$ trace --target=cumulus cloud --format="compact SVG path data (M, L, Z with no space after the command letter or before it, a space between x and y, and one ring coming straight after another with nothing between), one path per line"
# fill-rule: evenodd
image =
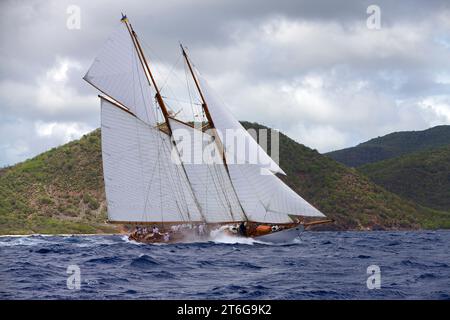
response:
M1 2L0 36L5 49L0 51L0 165L12 164L75 138L99 126L99 113L97 92L82 81L82 77L108 36L119 23L120 11L126 11L139 35L165 96L171 100L167 100L176 111L187 105L179 102L190 99L185 85L183 64L179 60L178 40L188 47L192 59L214 89L238 119L256 121L277 128L302 143L323 152L350 146L379 135L400 130L417 130L440 124L450 124L450 52L450 12L445 1L379 1L382 21L380 30L369 30L366 25L366 9L370 2L357 0L340 3L333 1L224 1L152 1L151 5L137 0L128 1L126 5L113 1L41 1ZM81 30L69 30L66 26L68 5L78 5L81 10Z

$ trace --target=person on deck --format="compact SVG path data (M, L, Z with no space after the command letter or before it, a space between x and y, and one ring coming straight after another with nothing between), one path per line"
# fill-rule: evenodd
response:
M239 234L242 236L247 236L247 228L246 224L247 224L246 222L242 222L239 226Z
M164 235L164 241L167 242L170 240L170 236L169 233L166 232Z
M204 224L200 224L198 227L198 231L200 236L204 236L206 233L206 225Z
M159 234L159 230L157 226L153 226L152 233L155 234Z

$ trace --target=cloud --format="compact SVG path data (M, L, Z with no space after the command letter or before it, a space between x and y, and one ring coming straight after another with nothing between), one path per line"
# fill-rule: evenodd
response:
M80 94L77 89L69 84L70 71L82 69L79 63L69 59L57 58L53 66L42 74L36 76L34 82L28 83L6 79L0 80L0 94L3 103L2 110L3 116L0 121L2 134L0 135L1 165L7 165L20 161L54 146L71 141L92 130L98 126L98 110L96 97L90 94Z
M239 119L259 122L277 128L302 143L323 152L353 145L376 136L399 130L416 130L439 124L450 124L450 59L450 11L445 1L379 1L382 21L380 30L369 30L366 26L366 8L371 2L358 0L341 3L323 0L313 1L224 1L152 1L152 5L136 0L129 0L126 5L117 1L42 1L1 2L0 35L4 50L0 50L0 165L17 162L65 142L99 126L98 93L81 79L108 36L118 24L121 11L126 11L143 44L158 82L164 84L163 93L174 110L185 108L184 116L191 115L189 100L183 64L179 60L178 40L188 46L190 57L229 108ZM69 30L66 26L68 5L78 5L81 10L81 30Z

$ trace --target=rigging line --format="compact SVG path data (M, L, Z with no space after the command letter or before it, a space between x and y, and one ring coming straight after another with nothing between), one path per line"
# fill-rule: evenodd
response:
M202 100L203 104L203 108L210 123L210 125L214 127L214 122L209 112L205 98L198 82L197 77L194 72L191 65L190 61L182 45L180 44L182 51L183 55L185 58L186 63L188 66L194 82L195 82L198 92ZM227 173L230 178L230 176L229 171L227 166L225 153L224 152L223 157L224 165ZM238 202L244 216L246 220L248 220L247 215L246 217L245 211L241 203L238 198ZM231 184L234 193L236 193L236 190L234 188L233 184ZM223 147L221 149L225 147L223 145ZM236 196L237 198L237 193Z
M188 190L191 192L188 194L191 198L190 201L194 201L194 205L195 203L195 196L193 193L192 187L191 189L187 180L186 182L183 178L182 175L182 168L181 166L177 166L178 170L176 171L181 181L185 181L185 185L187 191ZM188 217L191 221L192 220L190 212L191 210L188 205L187 207L187 211ZM186 195L183 196L186 198ZM187 201L186 202L187 204Z
M150 177L150 179L147 190L146 195L146 197L144 205L144 212L147 210L149 194L150 194L151 188L153 184L154 179L154 175ZM156 166L159 162L159 154L161 145L160 143L157 147L157 161L154 162L152 170L150 172L155 174ZM158 129L153 129L152 127L151 131L155 130L157 138L156 136L155 141L156 139L158 144L160 141L158 138L162 139L162 137ZM158 119L155 120L158 121Z
M194 110L193 101L190 88L189 83L188 73L186 63L183 64L184 67L186 83L188 93L189 97L190 107L191 105L192 117L193 115L192 119L195 124L196 121L195 116L196 112Z
M207 220L205 216L204 217L203 209L198 199L193 186L189 178L189 176L183 163L176 143L172 136L171 138L174 146L176 149L178 158L180 159L180 166L184 174L184 178L185 178L190 190L191 191L194 202L198 210L200 215L205 223Z
M217 192L216 194L217 196L217 200L221 203L223 208L228 208L228 210L233 221L234 220L235 220L232 210L230 209L231 207L229 199L227 196L227 193L226 188L224 183L220 184L220 175L217 170L216 166L213 164L206 164L207 169L209 174L210 174L212 181ZM210 157L209 159L207 160L212 161ZM220 196L223 195L223 198Z
M158 55L156 51L152 49L152 48L146 41L139 38L139 41L143 44L144 48L149 50L152 56L153 56L156 58L152 60L157 62L155 63L157 64L164 64L164 59L160 56ZM173 74L181 83L184 82L176 73ZM157 73L162 74L157 66L155 66L155 69ZM181 58L181 54L178 59L178 62Z
M183 186L175 181L173 174L174 174L172 170L170 169L174 168L175 170L175 175L177 170L176 165L169 160L168 164L168 168L169 178L172 182L171 187L172 187L172 191L174 191L175 196L178 196L181 200L185 202L187 208L187 202L184 196ZM168 145L164 144L164 151L166 152L167 158L170 158L171 151L168 146ZM179 208L179 213L182 219L184 218L183 212L181 208L179 206L179 200L176 200L177 207ZM173 166L170 165L173 164Z
M138 78L140 86L141 93L143 102L144 102L144 107L146 114L148 120L151 121L150 120L147 108L148 109L149 107L152 111L153 115L155 118L155 122L157 122L156 120L157 118L156 111L153 107L153 105L147 106L146 105L146 101L144 93L144 85L141 81L141 76L140 78L138 73ZM152 88L148 82L147 83L147 87L149 90L150 97L152 97ZM138 52L134 51L135 55L134 55L137 71L139 67L140 66L138 66L136 57L137 53ZM146 71L144 70L143 70L144 72ZM149 100L152 101L152 99Z
M160 107L161 111L164 113L164 117L167 123L167 126L169 130L170 133L171 130L170 125L168 122L167 111L164 104L162 99L156 86L156 84L150 71L144 56L143 52L137 39L136 33L132 30L131 25L130 27L126 21L126 25L129 32L132 37L134 36L133 42L135 46L136 49L140 52L140 56L138 57L142 56L141 64L142 63L144 68L149 74L152 80L157 92L157 97ZM145 64L146 68L146 69L145 69L144 64ZM146 202L147 204L148 199L148 197ZM161 203L161 207L162 209L162 205ZM148 77L147 73L146 74ZM159 148L158 151L159 153ZM161 183L160 186L161 188ZM162 196L161 199L162 201Z
M140 163L141 181L142 190L145 190L143 169L143 165L141 147L141 139L138 122L138 118L136 116L135 119L135 124L136 134L138 139L137 140L139 159ZM133 79L132 83L133 87L133 92L135 92L135 83L134 79L135 75L134 68L132 70L132 75ZM142 220L147 220L145 219L144 219L146 214L144 213L146 212L145 207L144 209L141 216ZM135 107L136 105L136 97L133 93L133 100ZM132 62L134 57L134 56L132 51L131 53L132 57Z
M141 43L142 47L150 51L152 57L156 57L151 59L153 61L152 66L154 72L152 73L161 75L162 77L163 73L158 66L159 64L164 65L164 61L151 47L145 40L140 38L136 33L135 36L139 41ZM170 87L166 86L168 82L168 77L170 76L170 72L169 75L166 76L166 80L163 86L165 86L168 90L172 91ZM160 94L162 93L162 86L159 90ZM177 77L176 73L174 73L175 77ZM148 57L147 60L149 60Z
M202 212L201 211L201 207L198 203L198 201L195 197L195 201L197 206L201 213L203 220L207 221L206 220L205 217L204 217ZM170 130L170 125L167 121L167 125L169 129L170 132L171 128ZM187 177L187 173L185 172L186 178L189 182L189 178ZM162 112L163 110L161 108L161 107L158 103L158 105ZM173 142L173 138L171 134L170 134L172 142ZM134 36L136 37L137 40L137 36L134 32ZM162 101L162 99L159 93L159 97ZM183 170L185 171L185 169L183 165ZM144 44L145 45L146 45L145 41ZM156 53L155 55L157 56Z
M181 55L180 55L177 60L175 64L174 64L163 82L163 83L160 88L160 91L162 91L167 83L168 83L168 81L171 75L181 59Z
M224 173L228 176L224 177L223 171L226 170L225 165L222 160L222 162L218 164L213 164L217 172L217 175L219 182L222 186L223 187L225 200L226 200L233 219L234 219L233 211L232 207L233 209L235 202L239 204L239 200L237 196L237 194L232 194L232 190L230 193L230 189L228 183L232 186L232 183L231 179L226 172ZM216 145L214 143L215 148L214 150L216 155L219 151ZM212 142L212 138L211 136L211 140ZM220 174L219 172L218 170L220 170Z
M158 155L157 157L158 161L158 166L160 182L159 184L160 194L160 207L162 227L164 227L164 221L163 206L163 202L162 183L161 166L161 150L158 146ZM162 138L160 135L161 139L157 139L160 144L160 146L163 146L162 139Z
M232 200L231 197L227 184L227 180L223 177L223 173L222 170L216 168L221 168L220 165L213 165L216 170L219 185L221 185L224 192L223 193L226 202L232 218L234 219L233 211L234 203L233 203L235 199Z
M137 76L139 83L139 88L141 92L142 100L143 98L145 112L148 120L150 120L146 105L145 106L145 101L143 85L138 71L139 69L137 62L136 56L137 52L133 51L135 52L132 52L132 61L134 61L136 69L133 68L133 80L134 78L137 72ZM144 177L143 170L142 162L141 145L140 141L141 139L140 133L138 130L138 136L139 154L141 161L141 175L142 179ZM147 192L144 208L144 210L142 214L142 220L148 221L147 220L146 218L148 218L146 213L147 211L148 194ZM133 81L133 91L135 94L135 82ZM136 106L136 97L133 93L133 98ZM150 191L151 183L149 185L149 190L147 191ZM155 115L155 123L156 121L156 113ZM141 183L144 183L143 179ZM137 118L135 118L136 120L137 122ZM138 128L137 124L136 127ZM150 90L150 85L149 88Z
M161 94L164 86L164 88L167 93L169 93L169 95L176 96L174 92L170 86L168 84L168 80L171 75L175 75L173 76L183 84L183 80L176 74L178 73L173 72L178 64L181 58L181 54L177 60L176 64L172 67L172 70L166 78L164 84L159 90ZM151 55L156 57L157 58L152 60L157 62L153 63L153 67L156 72L156 73L161 75L163 74L158 66L158 64L164 64L162 58L158 56L158 54L150 47L146 41L139 38L139 42L140 41L144 47L144 48L151 52ZM184 110L183 106L178 103L176 105L179 110ZM179 102L177 100L173 99L175 102Z
M146 212L148 204L149 195L151 191L151 188L153 184L154 180L154 175L149 177L151 178L150 179L148 183L146 195L144 203L144 212ZM156 161L153 163L153 167L151 171L149 172L153 173L155 172L158 161ZM145 213L143 213L143 218L145 217ZM159 145L158 148L159 150Z
M192 103L191 101L178 99L177 98L169 97L162 95L163 98L167 100L173 100L181 103L185 103L187 104ZM192 104L199 105L200 107L201 103L197 102L196 104L195 102Z
M224 185L222 188L220 185L220 181L216 181L214 178L213 174L211 173L212 180L217 191L217 194L219 198L218 200L222 203L223 208L224 208L229 212L232 219L233 221L234 219L234 217L232 212L230 209L230 204L226 195L226 191ZM215 167L213 167L213 169L216 174L216 179L219 180L218 178L218 174ZM223 195L223 198L220 196Z
M182 174L182 170L181 166L177 165L175 165L175 171L178 177L181 182L184 182L184 186L185 190L190 190L191 192L191 194L188 194L192 197L191 201L193 201L194 197L194 196L192 193L193 192L189 187L188 182L183 179ZM188 220L192 220L191 214L190 213L191 209L189 207L187 200L187 196L185 192L183 192L183 198L186 204L186 210L188 218ZM181 159L179 159L179 160L181 164Z

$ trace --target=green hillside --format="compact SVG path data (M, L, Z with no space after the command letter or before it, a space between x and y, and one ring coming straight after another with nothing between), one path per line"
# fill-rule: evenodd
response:
M362 165L396 157L406 154L423 150L431 149L447 145L450 145L450 125L442 125L421 131L408 131L391 133L382 137L375 138L353 147L326 153L326 155L341 163L351 167L357 167Z
M101 163L100 140L100 131L96 130L78 140L51 150L31 159L0 171L0 234L53 233L85 233L118 232L118 227L106 224L106 208ZM376 229L380 228L393 229L450 227L450 218L449 214L428 209L404 200L369 181L364 175L308 148L281 134L280 148L281 166L289 176L282 178L296 191L331 218L336 219L335 229ZM257 124L250 124L256 128L265 128ZM243 123L248 127L250 123Z
M100 131L97 130L77 141L74 141L60 147L52 149L32 159L0 171L0 234L57 233L86 233L115 232L116 228L104 223L107 217L106 212L104 190L101 164L100 141Z
M450 145L440 148L418 152L366 165L358 168L362 172L372 179L376 183L395 193L425 206L436 209L450 211Z
M308 201L314 205L329 217L336 220L335 228L344 229L379 229L436 228L440 227L450 228L450 214L422 207L410 201L409 202L373 183L365 176L355 169L347 167L299 143L280 133L280 165L287 175L282 179L292 188ZM267 127L254 123L243 122L244 127L258 129Z

